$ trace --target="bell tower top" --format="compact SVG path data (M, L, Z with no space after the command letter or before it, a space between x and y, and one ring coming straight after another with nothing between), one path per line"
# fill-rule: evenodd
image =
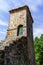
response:
M33 20L29 9L28 6L24 6L16 9L13 9L8 12L10 13L10 22L9 22L9 27L8 27L7 35L6 38L8 38L9 39L10 38L10 39L13 39L13 38L16 39L17 37L21 37L21 36L27 36L27 28L30 28L30 25L32 25L33 22ZM27 25L28 24L28 25ZM28 31L29 32L29 31ZM29 34L29 33L28 33Z
M28 14L30 17L33 23L33 18L32 17L28 6L26 4L25 6L14 9L10 10L9 13L11 14L15 12L19 12L20 11L25 10L29 13Z

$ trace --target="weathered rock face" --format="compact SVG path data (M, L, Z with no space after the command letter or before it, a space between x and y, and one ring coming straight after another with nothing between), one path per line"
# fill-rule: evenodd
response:
M10 44L10 45L5 47L3 59L4 61L3 65L29 65L28 53L27 48L27 38L25 37L23 37L20 39L12 42L15 44ZM1 65L3 64L1 63L0 63Z

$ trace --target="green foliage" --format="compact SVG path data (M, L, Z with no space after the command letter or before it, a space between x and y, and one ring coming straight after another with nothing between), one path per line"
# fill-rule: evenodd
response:
M41 38L36 37L34 40L34 44L35 52L36 64L37 65L43 65L43 34L39 37Z

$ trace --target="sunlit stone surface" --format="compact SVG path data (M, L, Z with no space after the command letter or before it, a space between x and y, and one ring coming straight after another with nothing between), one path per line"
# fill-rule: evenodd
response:
M10 11L10 18L9 27L8 28L6 37L4 41L0 42L0 65L35 65L35 59L34 54L34 50L33 37L33 20L30 12L28 6L23 6L25 7L21 7Z

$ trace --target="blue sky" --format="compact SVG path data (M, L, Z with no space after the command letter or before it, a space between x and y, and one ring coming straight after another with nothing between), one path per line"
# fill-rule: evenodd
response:
M30 9L32 16L34 20L33 27L33 33L34 37L38 36L39 38L42 33L43 35L43 0L0 0L0 40L4 40L7 33L8 26L9 20L9 15L10 17L9 10L20 7L26 5L28 5Z

